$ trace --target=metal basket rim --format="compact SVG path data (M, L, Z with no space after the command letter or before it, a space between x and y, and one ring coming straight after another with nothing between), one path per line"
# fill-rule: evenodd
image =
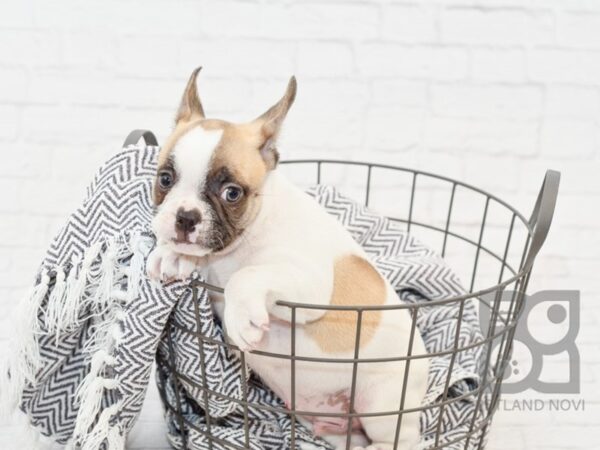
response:
M436 306L462 302L471 299L480 297L497 291L523 278L531 270L527 265L521 264L519 270L514 275L499 283L473 292L438 300L430 300L413 304L400 302L396 305L317 305L310 303L305 303L277 300L276 304L287 308L353 311L371 311L413 309L417 309L421 306ZM401 171L411 173L415 176L420 175L438 179L466 188L483 195L490 199L495 201L506 208L525 225L529 241L533 235L534 228L521 212L502 199L484 190L470 184L430 172L387 164L362 161L354 161L330 159L291 159L278 162L285 165L299 164L331 164L350 165L368 167L370 171L373 168ZM199 280L192 280L192 285L203 287L211 292L223 293L225 288ZM402 219L389 218L396 221L406 221Z

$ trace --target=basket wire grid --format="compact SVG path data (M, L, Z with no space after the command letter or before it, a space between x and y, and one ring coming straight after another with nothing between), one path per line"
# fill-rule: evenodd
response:
M534 261L549 231L558 192L560 173L553 171L547 171L530 219L526 219L519 211L495 196L473 186L445 177L426 172L380 164L331 160L297 160L281 162L290 168L312 167L316 184L322 183L324 170L333 167L359 167L366 171L366 181L363 187L363 203L368 207L372 196L373 174L380 169L408 176L410 193L407 216L403 218L387 217L405 225L407 231L429 230L442 236L439 253L446 257L449 241L454 239L474 248L475 254L470 269L470 287L467 294L441 300L393 305L367 306L316 305L280 301L276 304L290 309L291 325L291 344L289 355L258 351L253 352L266 357L288 360L290 365L291 398L289 408L250 403L247 396L248 388L245 373L242 379L242 398L226 396L207 387L203 352L199 350L201 369L204 379L203 386L177 372L171 331L175 326L178 332L197 338L199 349L206 343L237 350L235 346L206 337L199 333L201 320L197 302L199 289L222 293L224 289L201 281L194 281L191 286L195 305L196 330L186 329L172 321L168 323L169 368L175 384L175 403L170 403L164 391L160 393L166 408L174 415L182 432L183 450L189 450L185 430L191 428L206 437L210 449L215 445L233 449L249 448L248 407L285 413L290 416L292 423L290 440L291 448L295 448L297 418L314 416L344 418L350 424L354 418L392 415L397 417L394 448L396 448L404 414L420 412L430 408L439 408L435 437L428 449L459 448L484 448L486 435L498 403L503 379L511 354L514 335L525 300L527 287ZM301 308L312 309L353 311L357 316L353 358L308 357L296 354L296 311ZM352 372L348 413L331 413L296 410L296 361L352 364ZM397 410L358 414L354 410L358 364L406 361L400 404ZM361 321L366 311L384 311L394 309L408 309L412 318L407 354L398 357L378 358L360 358ZM424 354L412 354L412 344L417 330L416 321L418 308L436 305L456 305L458 309L457 327L452 346L440 352ZM449 355L450 363L443 393L435 403L414 408L405 408L406 387L411 361L418 359ZM211 419L208 406L208 395L219 397L240 405L244 415L245 448L224 441L211 434ZM416 220L413 212L420 180L435 180L442 183L449 195L444 226ZM452 370L458 353L477 346L483 347L483 366L478 387L456 397L449 394ZM479 220L476 239L453 229L454 216L458 189L464 189L482 198L484 207ZM468 431L451 440L441 441L443 412L449 404L469 398L476 406L468 424ZM483 339L464 347L458 344L465 304L468 300L476 302L481 313L489 318L482 332ZM206 431L186 420L183 414L179 390L183 384L203 391ZM483 240L492 204L504 210L509 218L505 239L501 251L492 250ZM475 289L483 254L492 258L499 267L491 286ZM525 238L516 251L512 251L518 228ZM353 428L348 425L346 449L350 449L350 436ZM481 402L487 402L487 413L479 415ZM246 370L245 354L240 352L242 371Z

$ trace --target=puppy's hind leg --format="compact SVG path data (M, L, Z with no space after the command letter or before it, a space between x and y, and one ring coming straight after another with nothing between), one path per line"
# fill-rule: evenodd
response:
M368 438L372 443L363 449L368 450L411 450L416 447L420 439L420 412L403 413L398 431L398 415L372 416L360 418L362 426ZM357 413L370 413L375 414L399 409L402 389L403 374L400 374L399 378L395 376L379 377L375 384L371 384L367 394L362 402L357 403L356 407ZM425 382L409 377L408 385L405 394L404 409L410 409L420 406L424 395ZM360 447L353 450L362 450Z

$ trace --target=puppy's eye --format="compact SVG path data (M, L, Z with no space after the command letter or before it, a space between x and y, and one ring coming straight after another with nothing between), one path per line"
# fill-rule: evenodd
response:
M174 182L174 177L172 172L168 170L162 170L158 175L158 183L162 189L166 189L171 188Z
M229 183L224 186L221 192L221 198L225 201L229 203L236 203L242 198L243 194L243 189L239 186L233 183Z

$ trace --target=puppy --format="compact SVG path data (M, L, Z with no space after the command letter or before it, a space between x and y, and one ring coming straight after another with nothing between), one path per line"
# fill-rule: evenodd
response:
M370 263L365 253L341 224L301 190L290 183L277 169L279 155L276 144L285 117L296 96L296 80L292 77L281 100L252 122L240 124L206 118L196 91L197 68L190 77L178 110L174 130L161 150L154 190L156 213L152 223L158 243L148 259L147 272L155 280L185 279L195 270L203 268L209 282L224 287L224 297L213 298L215 311L224 323L228 339L242 351L258 350L289 355L291 350L291 309L277 304L278 300L322 306L397 305L400 300L390 285ZM346 436L351 426L351 449L392 450L397 439L399 449L411 449L419 440L419 413L403 414L397 437L398 416L390 413L400 409L404 381L407 385L403 409L420 407L426 390L428 369L426 358L412 360L406 381L404 361L359 363L354 382L356 395L351 399L353 364L348 362L325 363L302 359L295 361L295 387L291 385L291 361L249 352L246 357L247 364L293 409L305 412L298 417L318 435L340 448L346 448ZM359 317L356 311L298 308L295 312L295 352L298 357L353 358ZM407 354L412 320L406 310L363 311L360 321L359 358L399 357ZM417 330L412 343L412 354L425 354L424 344ZM368 416L349 421L340 416L351 410Z

